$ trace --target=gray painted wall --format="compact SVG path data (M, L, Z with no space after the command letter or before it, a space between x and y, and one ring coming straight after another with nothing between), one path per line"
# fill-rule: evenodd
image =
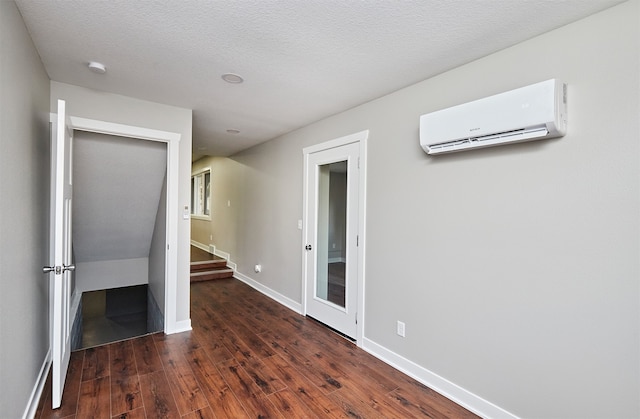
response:
M205 157L193 163L192 169L194 173L206 168L211 168L211 221L194 219L191 220L191 239L205 245L214 244L221 250L231 254L232 260L237 254L236 250L238 217L238 211L243 208L239 186L242 182L242 168L234 161L230 159L217 157Z
M165 173L161 190L161 194L159 199L155 218L155 222L148 259L148 276L149 292L155 301L155 306L160 313L164 315L165 307L165 292L166 240L166 224L167 220L166 211L166 193L167 181Z
M87 262L148 257L163 180L166 172L167 148L165 143L78 131L74 132L73 164L74 185L73 218L73 239L76 262Z
M50 144L49 129L49 80L14 2L0 1L0 273L0 411L4 417L17 418L23 415L49 348L49 328L48 303L49 283L46 276L42 274L42 266L48 265L48 229Z
M296 221L302 218L302 148L366 129L371 131L368 145L365 337L512 413L524 417L640 417L640 267L640 251L639 2L634 0L316 123L232 157L233 163L215 164L213 174L228 179L237 192L234 214L214 213L214 223L233 223L237 241L227 244L222 234L216 241L217 247L233 249L239 272L296 301L301 301L301 234ZM419 115L539 81L558 77L569 84L569 131L564 138L442 156L432 159L419 148ZM406 339L395 334L396 320L406 322ZM263 263L262 274L253 275L253 264Z

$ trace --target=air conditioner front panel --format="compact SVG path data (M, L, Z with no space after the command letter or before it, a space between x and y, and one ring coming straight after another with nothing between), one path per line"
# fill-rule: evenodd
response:
M433 145L459 141L514 131L529 130L545 127L547 131L546 135L528 139L547 138L564 134L566 117L564 110L564 85L553 79L547 81L460 105L423 115L420 119L420 138L422 147L429 153ZM474 144L472 140L468 145L460 149L465 149L487 146L481 142ZM517 137L503 136L504 142L515 142Z

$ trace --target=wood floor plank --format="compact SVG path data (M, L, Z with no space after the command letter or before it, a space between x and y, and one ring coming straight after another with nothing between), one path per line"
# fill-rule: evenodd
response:
M182 415L207 407L208 403L192 371L183 354L183 337L174 335L164 339L156 338L155 343L161 360L164 366L166 375L179 412ZM174 341L172 345L171 340Z
M107 346L99 346L97 347L89 348L85 350L84 365L83 363L82 381L92 380L110 375L110 367L109 350Z
M206 407L206 408L195 411L183 416L182 419L217 419L217 417L209 407Z
M138 375L121 377L115 376L111 377L111 411L113 415L120 414L135 410L143 406Z
M342 377L343 388L329 395L332 399L338 401L344 406L349 406L349 410L360 412L360 416L367 417L398 418L408 417L408 411L404 409L396 403L392 403L390 399L383 392L379 391L376 384L366 380L358 379L361 377Z
M323 365L319 365L313 358L308 358L303 355L294 348L289 346L278 337L278 335L272 332L261 334L261 338L268 342L276 352L288 362L311 379L314 384L322 390L324 394L328 394L342 387L340 382L341 376L339 372L325 369ZM281 345L282 342L285 346Z
M132 342L133 341L129 340L115 343L108 345L109 353L111 361L111 409L112 415L119 415L143 407Z
M320 416L316 415L313 411L298 398L294 392L288 389L285 389L267 396L268 398L285 417L298 418L320 418Z
M420 389L415 389L401 387L390 393L388 397L395 402L400 404L410 413L415 416L425 416L435 418L476 418L477 416L432 390L424 387Z
M132 340L137 370L139 375L143 375L158 371L163 370L162 363L156 349L153 339L153 335L147 335Z
M205 331L195 330L193 332L196 338L207 353L213 363L217 363L226 361L231 359L234 357L226 347L221 339Z
M302 403L317 416L323 418L343 418L348 417L339 408L337 404L330 399L305 376L278 355L262 360L267 365L277 374L290 390L295 392L301 404Z
M140 406L140 408L116 415L113 416L112 419L147 419L144 408Z
M107 346L109 353L111 365L111 376L127 377L137 375L137 370L135 357L133 349L132 340L121 341L113 343Z
M165 372L162 370L140 376L140 385L144 408L148 418L167 419L177 419L181 417L173 397Z
M232 360L217 365L217 367L223 377L251 417L270 418L283 417L270 400L266 398L260 388L244 370L239 364Z
M199 347L197 348L192 347L186 355L187 360L190 364L208 402L215 416L221 418L250 418L228 385L218 370L209 358L205 350Z
M87 381L82 381L80 388L80 392L78 400L78 406L77 417L81 418L106 419L111 418L110 401L110 376L102 377Z

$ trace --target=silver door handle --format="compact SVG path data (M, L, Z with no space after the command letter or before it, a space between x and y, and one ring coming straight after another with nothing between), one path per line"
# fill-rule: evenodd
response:
M58 275L65 271L75 271L75 265L63 265L62 267L58 266L44 266L43 269L43 273L46 273L55 272L56 275Z

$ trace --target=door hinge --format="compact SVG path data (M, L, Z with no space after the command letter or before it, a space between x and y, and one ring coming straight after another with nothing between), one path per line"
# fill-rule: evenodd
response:
M358 314L356 311L355 316L355 323L357 326L358 322L358 318L357 314Z
M358 157L357 162L357 168L360 169L360 157Z
M359 247L359 235L357 235L356 238L356 246Z

